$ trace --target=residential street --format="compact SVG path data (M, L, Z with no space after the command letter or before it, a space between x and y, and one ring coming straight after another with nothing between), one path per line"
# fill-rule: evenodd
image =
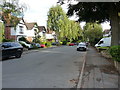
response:
M87 52L80 52L76 51L76 46L64 46L60 47L41 50L34 50L28 53L23 53L22 57L18 59L12 59L4 61L3 60L2 67L3 72L2 77L2 82L3 88L73 88L77 87L78 80L80 75L80 73L82 66L84 57L86 53Z

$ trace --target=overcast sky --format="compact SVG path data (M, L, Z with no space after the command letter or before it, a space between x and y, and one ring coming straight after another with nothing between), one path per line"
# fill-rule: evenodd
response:
M25 4L26 4L27 8L27 10L24 14L24 17L25 21L30 22L37 22L38 24L38 25L42 26L46 26L47 16L47 14L49 10L49 8L56 5L58 0L20 0L20 3ZM104 23L103 25L102 23L103 29L109 29L110 27L108 23ZM62 6L62 7L65 12L67 12L67 5L65 4L63 5ZM81 23L82 27L85 23ZM75 17L73 17L70 19L75 19Z

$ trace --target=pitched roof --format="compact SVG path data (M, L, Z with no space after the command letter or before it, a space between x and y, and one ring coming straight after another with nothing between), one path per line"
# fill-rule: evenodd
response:
M45 26L38 26L38 28L40 32L44 30L45 32L46 30Z
M29 31L30 30L34 27L34 25L38 24L35 22L31 22L33 23L26 23L26 25Z

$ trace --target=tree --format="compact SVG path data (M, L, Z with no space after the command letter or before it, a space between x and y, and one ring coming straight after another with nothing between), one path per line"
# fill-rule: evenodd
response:
M96 21L100 23L106 21L110 21L111 25L112 29L111 27L112 35L112 45L120 45L120 33L119 35L120 31L120 14L119 16L120 10L120 2L78 2L78 3L74 5L70 4L69 5L69 9L67 14L70 16L71 16L75 13L79 18L78 21L94 22L96 22ZM62 1L63 3L63 0Z
M18 16L22 15L20 14L23 13L23 9L25 9L25 5L24 8L21 4L21 7L18 1L19 0L8 0L10 1L4 0L2 5L0 5L0 6L2 9L2 20L3 20L5 25L11 25L15 27L18 23L19 21L19 20Z
M2 21L0 19L0 43L1 43L4 37L4 26Z
M102 29L101 25L96 23L86 23L86 25L84 27L84 37L85 41L89 40L89 42L93 45L97 43L102 37L103 36Z
M62 24L63 22L60 21L63 20L67 17L65 13L62 9L61 6L57 5L57 6L54 7L54 6L50 8L49 12L48 13L48 17L47 26L49 30L52 30L58 32L56 33L60 32L59 24L60 25L59 23L61 22Z
M57 34L58 39L62 41L71 41L77 38L79 37L77 36L81 36L78 34L82 34L80 32L82 31L80 26L79 23L75 22L76 21L69 20L66 14L62 9L61 6L58 5L54 7L51 7L48 13L48 17L47 26L49 30L52 30L56 32Z

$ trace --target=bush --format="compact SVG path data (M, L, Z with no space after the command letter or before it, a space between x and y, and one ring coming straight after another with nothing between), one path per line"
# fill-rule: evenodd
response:
M44 44L45 46L46 42L40 42L40 44Z
M120 62L120 45L118 46L111 46L109 50L110 53L113 59L115 59L115 60Z
M48 47L52 46L51 45L51 42L49 41L47 41L45 45Z
M72 42L67 42L67 46L68 45Z
M62 44L62 45L66 45L67 43L67 41L63 41Z
M13 42L15 40L9 39L3 39L2 42Z

